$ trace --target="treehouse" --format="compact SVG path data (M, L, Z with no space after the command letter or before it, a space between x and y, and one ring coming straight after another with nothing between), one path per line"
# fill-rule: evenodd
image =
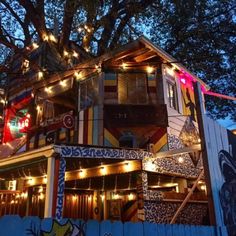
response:
M127 221L147 220L151 222L168 223L172 218L200 174L202 167L202 161L200 157L200 142L193 85L197 81L205 89L206 85L183 66L161 49L143 37L94 59L84 50L71 43L67 51L60 51L55 41L50 39L26 49L19 55L12 57L12 73L8 76L9 88L6 92L6 102L4 108L4 123L2 143L0 147L0 176L1 180L0 203L0 215L8 214L35 215L42 217L54 216L59 219L63 217L103 220L107 219ZM176 219L178 223L201 224L207 223L207 212L208 208L204 178L201 177L188 203Z

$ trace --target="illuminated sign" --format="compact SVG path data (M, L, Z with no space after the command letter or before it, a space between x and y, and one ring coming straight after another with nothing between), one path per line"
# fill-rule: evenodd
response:
M26 114L26 116L20 119L19 118L18 125L19 131L25 133L28 131L30 124L31 118L30 114Z

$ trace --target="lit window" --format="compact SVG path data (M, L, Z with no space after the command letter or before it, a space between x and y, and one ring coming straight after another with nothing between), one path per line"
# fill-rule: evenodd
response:
M168 103L169 107L170 107L178 111L179 111L178 103L177 88L175 83L172 83L167 81L167 91Z

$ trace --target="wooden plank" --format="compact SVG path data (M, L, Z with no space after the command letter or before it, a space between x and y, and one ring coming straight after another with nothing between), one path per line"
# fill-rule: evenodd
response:
M107 220L103 220L105 221L100 222L100 236L109 235L111 234L112 236L112 225L111 221Z
M99 222L95 220L88 220L86 230L86 234L84 235L89 236L99 236Z
M198 151L202 150L200 148L200 144L195 144L197 145L192 145L192 146L179 149L169 150L171 151L160 152L156 153L154 157L155 158L169 157L175 155L187 153Z
M124 235L127 236L143 236L143 226L142 222L135 223L129 222L125 222L124 225Z
M165 226L167 225L162 224L158 224L157 227L157 235L160 236L169 236L167 235L166 235L165 230Z
M148 222L144 221L146 222L143 222L143 226L144 232L143 236L158 236L157 233L157 224L152 223Z
M125 235L123 233L123 223L119 221L116 221L112 223L112 236L121 236Z

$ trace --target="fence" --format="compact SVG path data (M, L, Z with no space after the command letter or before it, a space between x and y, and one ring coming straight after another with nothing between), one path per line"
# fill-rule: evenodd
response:
M82 220L64 219L59 222L51 218L41 219L37 217L27 217L21 218L17 215L4 215L0 220L0 236L53 236L122 236L191 236L195 235L208 236L222 236L227 235L226 229L217 227L209 226L178 225L171 225L157 224L146 222L141 222L135 223L127 222L123 223L119 221L114 222L106 221L99 222L95 220L89 220L86 222Z

